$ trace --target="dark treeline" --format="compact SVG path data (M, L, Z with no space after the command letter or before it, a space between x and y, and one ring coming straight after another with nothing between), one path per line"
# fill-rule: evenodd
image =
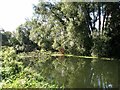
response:
M51 51L53 52L59 50L60 47L64 48L65 53L77 55L82 55L106 57L120 58L119 52L120 50L120 27L119 29L120 23L120 3L118 2L107 3L99 2L92 3L92 2L83 3L81 2L59 2L55 3L51 2L39 2L38 5L37 5L33 7L34 11L33 17L25 22L25 23L20 25L16 30L16 32L12 33L7 31L7 32L1 30L0 34L2 37L2 45L5 46L12 46L16 49L17 53L20 52L27 52L35 50L39 50L43 49L47 51Z

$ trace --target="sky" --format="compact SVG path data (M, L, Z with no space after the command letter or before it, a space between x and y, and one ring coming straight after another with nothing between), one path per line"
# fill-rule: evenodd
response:
M33 4L37 5L35 4L37 4L39 0L4 0L0 0L0 28L2 28L6 31L15 31L18 26L25 22L25 18L31 18L33 15ZM43 2L48 1L53 1L51 0L40 0L41 1L45 1ZM59 0L53 0L56 1L61 1ZM98 21L97 23L97 28L98 26ZM102 17L101 19L103 19Z
M17 27L21 24L25 22L25 18L29 18L33 16L33 4L37 4L38 2L38 0L0 0L0 28L2 28L6 31L15 31Z

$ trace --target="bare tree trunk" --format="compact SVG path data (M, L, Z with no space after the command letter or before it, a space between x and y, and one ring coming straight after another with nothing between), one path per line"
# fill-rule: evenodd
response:
M99 34L100 36L101 26L101 8L100 10L101 6L100 8L100 3L98 3L98 9L99 21Z
M105 12L105 13L103 17L103 22L102 29L102 33L103 35L103 30L105 30L105 25L106 13L106 6L104 10Z
M85 12L87 23L89 24L90 32L93 32L93 29L91 20L89 8L86 8L90 5L87 6L85 3L85 7L86 11L85 9L86 12Z
M93 18L94 16L93 27L95 28L96 17L95 14L95 9L94 7L93 12ZM94 2L93 5L95 8L95 3Z

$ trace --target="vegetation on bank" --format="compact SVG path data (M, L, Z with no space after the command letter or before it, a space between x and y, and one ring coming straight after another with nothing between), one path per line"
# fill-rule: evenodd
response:
M30 61L31 59L29 61L29 58L21 57L22 56L26 54L22 53L21 52L21 56L20 54L16 54L14 48L12 47L7 47L5 48L4 46L0 52L0 57L1 55L0 59L2 56L2 63L1 76L2 78L0 82L2 83L2 88L62 88L55 83L56 82L48 83L47 81L44 77L43 78L39 72L35 70L34 66L36 66L38 62L45 62L49 56L47 56L46 55L46 58L44 54L44 58L39 57L39 59L37 56L36 60L34 57L32 61ZM34 52L32 53L31 51L31 53L33 56L37 54ZM30 55L29 53L28 55Z

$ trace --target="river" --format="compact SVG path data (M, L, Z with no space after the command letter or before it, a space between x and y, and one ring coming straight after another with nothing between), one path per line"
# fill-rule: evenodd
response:
M120 62L116 60L111 60L113 61L107 60L101 59L103 60L97 59L87 59L72 57L51 57L50 59L44 60L40 62L39 62L32 67L37 70L38 73L42 73L40 74L45 78L48 83L50 83L54 82L60 86L67 88L118 88L119 86L119 71L117 70L120 70L119 67Z

